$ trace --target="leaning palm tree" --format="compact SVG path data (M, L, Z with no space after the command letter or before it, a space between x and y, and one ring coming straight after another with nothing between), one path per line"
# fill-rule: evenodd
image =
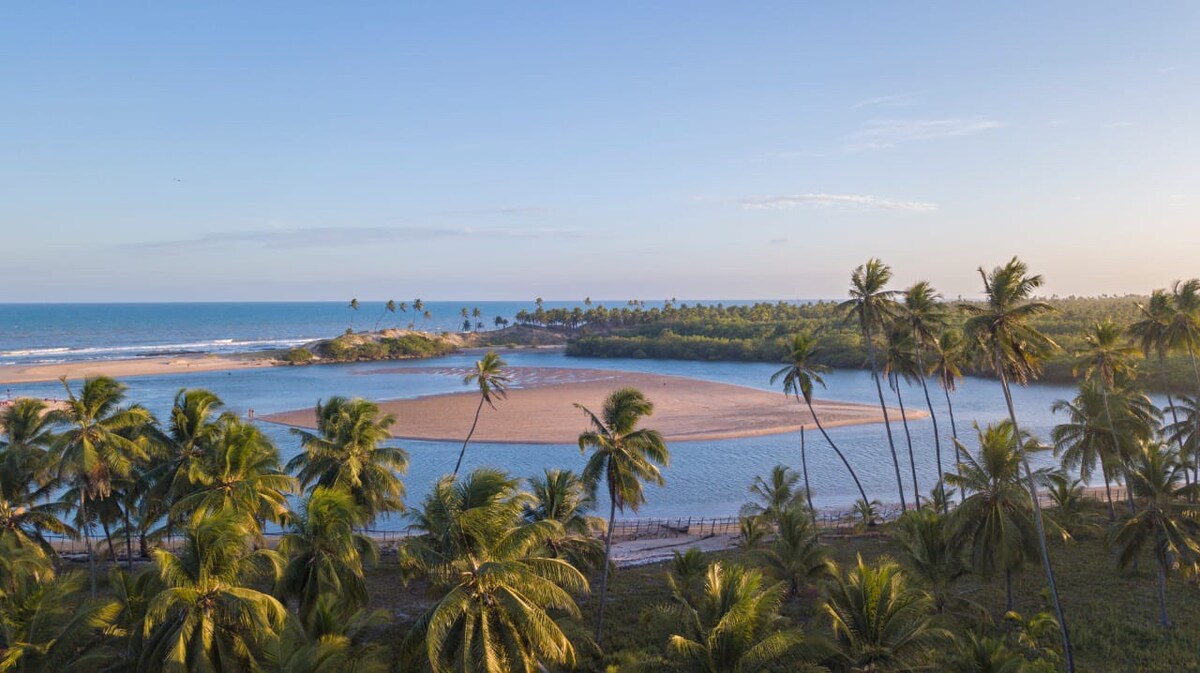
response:
M480 400L469 432L460 451L453 473L456 477L460 469L467 446L474 433L482 410L485 403L494 410L496 401L506 398L511 378L505 370L507 363L498 356L495 351L489 351L475 364L475 368L463 378L463 384L468 385L475 384L478 388L480 395Z
M298 599L300 615L304 618L313 610L322 594L335 595L347 610L352 611L366 606L368 598L363 566L378 559L376 544L369 538L354 531L365 523L366 516L350 493L341 489L318 486L310 493L301 510L289 523L290 530L282 536L277 550L288 559L277 588L277 596L281 598L294 597Z
M533 502L526 504L524 516L527 521L555 520L561 525L562 533L546 539L547 555L556 558L564 558L583 571L590 571L599 567L604 555L603 544L597 535L604 527L603 519L587 514L594 506L594 493L590 493L582 478L572 471L547 468L543 475L527 478Z
M593 449L581 476L593 494L603 480L608 491L610 510L605 538L605 553L596 630L596 642L601 642L613 528L616 511L628 508L636 513L645 499L643 482L661 485L665 482L659 468L669 466L670 455L662 436L657 430L637 427L641 420L653 413L653 404L639 389L621 388L609 394L599 415L576 403L588 418L592 429L580 434L578 442L581 452Z
M910 331L916 363L916 368L932 423L935 442L935 454L938 482L934 490L942 490L943 465L937 415L932 404L928 386L928 376L932 368L936 373L940 359L935 355L933 361L927 362L924 356L931 352L936 354L939 348L939 337L946 321L946 312L941 295L927 281L919 281L905 291L900 313L900 321ZM943 514L947 511L948 499L943 497Z
M127 438L123 432L151 422L152 418L147 410L138 406L120 407L126 389L125 385L109 377L98 377L85 379L77 395L64 376L61 380L68 396L65 412L69 426L57 439L53 458L57 466L57 479L76 493L77 513L88 554L92 594L96 591L96 566L90 531L94 514L91 510L96 502L111 495L113 479L131 474L135 460L145 457L145 451L140 444Z
M391 435L389 429L396 421L394 414L382 414L378 404L359 398L349 399L336 396L316 405L317 434L295 428L291 431L301 438L303 451L287 463L287 471L296 473L301 488L343 488L350 494L365 516L365 525L372 525L379 515L402 510L405 488L400 476L407 471L409 454L402 448L381 446Z
M846 458L829 436L812 404L814 384L825 385L822 374L828 369L813 362L817 349L817 341L811 332L804 331L792 336L787 345L787 352L784 359L785 366L773 374L770 380L773 385L781 380L785 395L793 395L797 401L803 400L807 406L816 426L846 468L864 500L868 500L866 494L855 472Z
M885 289L892 276L891 268L878 259L873 258L854 270L851 277L850 299L838 306L847 313L846 320L856 322L866 343L872 376L874 380L883 417L897 483L898 491L902 509L907 509L901 472L883 391L880 373L876 358L875 333L892 321L896 314L895 299L896 291Z
M970 493L955 511L951 523L953 538L968 548L970 566L985 580L1003 572L1006 591L1006 610L1013 610L1013 577L1037 552L1039 535L1027 493L1022 486L1020 453L1014 448L1013 425L1006 421L981 429L976 425L979 447L979 456L974 456L960 443L958 447L961 474L948 474L944 477L951 485ZM1044 449L1027 440L1026 450Z
M383 310L377 320L372 331L378 331L379 324L388 312L395 314L397 309L397 305L395 301L390 298L386 303Z
M262 579L277 577L283 561L277 552L266 549L252 550L249 544L254 529L239 513L227 510L193 519L178 553L159 548L154 551L155 567L166 588L149 600L143 624L145 641L141 667L160 666L166 670L194 672L244 671L256 668L265 645L283 630L288 611L277 599L252 587Z
M1122 569L1132 565L1148 545L1156 562L1160 624L1165 627L1172 625L1166 607L1167 575L1178 566L1193 564L1200 560L1200 544L1196 538L1200 530L1195 506L1188 504L1185 499L1198 486L1181 484L1184 465L1179 462L1177 454L1163 446L1147 442L1132 457L1128 472L1129 486L1143 507L1113 528L1110 540Z
M358 311L360 306L359 302L356 298L352 298L348 305L348 308L351 312L351 317L349 326L348 331L352 330L353 326L354 318Z
M407 659L425 660L435 673L463 670L496 673L511 671L535 672L547 665L574 665L575 648L549 613L553 609L576 617L580 613L569 592L588 590L586 578L567 561L542 555L547 539L561 532L561 524L551 518L529 523L521 517L529 496L516 490L519 482L496 470L480 468L460 480L446 476L411 514L417 534L407 540L401 550L402 567L430 581L437 602L417 620L402 644L402 655Z
M921 508L920 492L915 463L915 455L905 407L902 395L902 387L910 383L912 379L924 376L918 369L914 351L914 342L904 325L895 325L886 335L887 340L882 375L888 380L889 386L896 394L910 463L911 474L913 482L915 507Z
M1121 446L1109 399L1111 393L1118 387L1129 387L1138 374L1133 359L1137 352L1136 348L1124 342L1121 328L1109 318L1091 326L1084 338L1084 348L1076 350L1073 375L1078 376L1082 373L1084 381L1095 382L1101 394L1107 423L1114 447ZM1123 467L1124 460L1117 464Z
M1043 359L1058 345L1030 323L1033 318L1053 310L1047 302L1032 300L1033 294L1044 283L1041 275L1029 275L1027 266L1015 257L1006 264L987 274L981 266L978 271L983 281L986 296L983 305L963 305L969 316L964 326L964 334L969 348L978 355L979 362L998 376L1013 427L1012 440L1023 464L1037 531L1040 556L1058 621L1060 625L1067 672L1074 673L1075 669L1068 625L1062 607L1045 536L1045 530L1037 485L1020 439L1021 435L1010 388L1010 382L1025 385L1040 375Z
M795 671L802 658L798 650L804 641L804 633L778 614L784 591L781 583L767 583L761 571L718 561L706 567L702 589L697 592L684 592L674 585L672 602L655 610L671 620L675 626L667 644L666 663L671 670L693 673L746 673L776 669L779 665Z
M950 641L950 635L935 625L932 614L932 604L926 593L912 586L897 564L884 556L875 566L868 566L859 555L856 565L843 573L837 572L829 583L824 611L832 620L836 661L840 670L859 671L899 671L918 670L935 660L937 646Z

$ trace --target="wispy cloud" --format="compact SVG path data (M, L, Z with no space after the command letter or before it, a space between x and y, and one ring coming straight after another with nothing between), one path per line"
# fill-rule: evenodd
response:
M859 130L849 135L843 149L851 152L884 149L911 142L967 136L1002 127L1004 122L987 119L964 119L955 118L951 119L904 121L898 120L882 120L869 122Z
M802 207L848 210L871 210L928 212L938 210L937 204L925 202L904 201L870 195L844 194L807 193L803 194L743 198L737 202L745 209L792 209Z
M526 216L542 216L550 213L550 209L542 206L501 206L485 208L444 211L440 214L451 216L461 217L489 216L507 217Z
M858 101L851 106L851 109L859 109L871 107L903 107L910 106L916 103L916 93L904 93L898 94L881 96Z
M422 226L361 227L282 227L278 228L204 233L190 238L132 243L124 247L146 250L179 251L249 245L280 248L345 247L420 240L449 239L525 239L548 238L580 238L586 234L582 229L558 227L444 227Z

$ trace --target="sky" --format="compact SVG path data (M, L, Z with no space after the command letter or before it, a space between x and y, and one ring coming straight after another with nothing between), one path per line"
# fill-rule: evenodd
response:
M928 279L948 297L978 295L978 269L1019 256L1045 278L1047 295L1142 293L1200 273L1200 8L1196 2L812 3L646 2L292 3L9 3L0 9L0 302L95 301L312 300L421 296L427 299L728 298L839 298L854 267L875 255L894 267L896 287Z

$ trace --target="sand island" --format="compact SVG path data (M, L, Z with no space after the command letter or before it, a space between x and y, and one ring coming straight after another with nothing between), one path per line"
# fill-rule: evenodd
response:
M482 414L473 442L570 445L588 426L586 416L572 405L577 402L599 413L606 395L616 388L631 386L642 390L655 404L655 412L647 423L673 442L724 439L796 432L802 427L816 429L807 407L780 393L729 384L675 376L607 370L537 367L510 367L514 381L507 398ZM398 417L392 433L398 438L443 441L462 441L480 398L475 391L456 393L380 402L381 409ZM826 428L883 421L879 407L852 403L818 400L813 406ZM261 420L308 428L315 425L315 413L311 408L261 416ZM374 371L370 375L440 374L460 377L466 370L447 368L399 368ZM926 415L909 411L910 420Z

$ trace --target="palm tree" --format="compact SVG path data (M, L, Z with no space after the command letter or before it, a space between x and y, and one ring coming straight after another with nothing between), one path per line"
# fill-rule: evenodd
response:
M549 518L528 524L521 516L529 497L517 490L518 481L496 470L480 468L460 480L448 476L439 481L425 501L411 513L417 535L409 538L401 549L402 566L428 579L439 596L435 604L418 619L401 646L406 658L422 654L434 672L464 670L497 673L516 670L532 673L545 664L574 666L575 649L548 612L555 609L576 617L580 613L569 591L587 591L587 579L566 560L540 555L548 538L561 533L561 524Z
M935 611L940 614L944 613L951 602L953 583L970 572L970 567L964 558L963 547L952 535L950 516L928 507L904 513L897 522L897 541L901 549L901 562L913 577L920 581L930 594Z
M557 521L562 529L562 534L547 538L547 554L554 558L564 558L583 571L591 571L598 567L603 558L603 545L596 534L604 529L603 519L587 514L594 506L594 494L589 492L581 477L569 470L547 468L542 476L528 477L532 502L526 504L524 516L527 521L534 522L548 519Z
M477 384L480 395L480 401L470 430L461 449L453 473L456 477L460 469L467 446L476 428L483 407L485 403L494 410L496 401L504 399L507 395L508 386L511 380L505 369L507 363L499 357L495 351L488 351L482 359L476 362L475 369L465 376L463 380L465 385Z
M132 471L134 460L145 457L144 449L140 444L125 437L122 432L151 422L152 418L147 410L138 406L120 407L127 386L109 377L86 378L77 396L63 376L61 380L67 394L65 413L69 427L58 438L54 452L58 480L71 486L77 498L77 517L80 522L89 561L92 596L96 588L96 568L90 533L93 503L110 496L114 479L126 476Z
M414 313L414 322L417 314L423 314L425 319L428 319L429 315L424 309L425 304L420 298L416 298L412 305Z
M300 437L303 451L286 464L288 472L296 472L301 488L306 489L320 487L345 489L363 511L365 525L372 525L380 514L402 510L405 488L400 476L408 470L408 453L403 448L379 446L391 436L389 429L396 421L394 414L382 414L378 404L359 398L349 399L337 396L316 405L317 434L297 429L291 431Z
M832 574L835 567L829 557L830 549L819 543L815 528L805 512L797 507L778 513L775 539L761 553L766 569L787 587L787 597L792 598L799 596L801 587Z
M958 382L963 378L962 369L965 363L965 350L961 333L955 330L944 330L938 337L931 355L932 359L930 363L932 371L944 393L951 427L952 442L957 446L958 436L952 401L950 393L956 391ZM939 470L939 479L945 473ZM966 495L960 492L960 501Z
M18 493L16 498L10 498L4 486L0 485L0 553L4 554L28 552L38 559L45 560L57 558L55 550L45 538L45 533L64 535L74 539L78 537L78 532L59 518L58 514L63 508L62 503L45 503L40 505Z
M368 600L363 564L374 562L379 556L374 542L369 537L353 532L365 523L366 517L351 493L336 487L317 486L310 494L300 513L289 521L290 531L283 535L278 547L279 553L289 559L280 579L276 596L298 598L300 615L305 619L316 606L321 595L334 595L348 612L364 607Z
M610 511L605 539L605 553L596 630L596 642L601 642L611 551L611 540L616 511L628 508L636 513L645 499L643 481L663 486L664 481L659 467L668 467L670 459L669 451L660 433L656 430L638 427L641 420L653 413L653 404L639 389L621 388L610 393L599 416L581 405L575 404L588 418L592 429L580 434L578 444L582 453L590 447L593 451L583 471L582 477L589 490L594 493L603 478L608 491Z
M909 457L914 489L914 501L917 508L921 508L920 492L915 465L915 456L905 408L902 396L902 384L908 384L912 379L922 375L917 369L913 343L906 329L901 324L900 329L892 329L886 334L887 342L882 374L889 381L889 386L896 394Z
M1082 371L1084 381L1095 381L1101 393L1107 423L1111 434L1114 447L1121 447L1109 399L1109 394L1119 386L1127 388L1136 377L1136 369L1133 359L1137 351L1135 347L1125 344L1122 339L1122 330L1109 318L1093 325L1084 338L1085 347L1075 352L1075 362L1072 375L1078 376ZM1123 467L1123 461L1116 463Z
M1080 385L1078 395L1072 400L1057 400L1051 407L1052 413L1066 413L1067 422L1054 426L1050 435L1065 468L1078 469L1081 477L1089 481L1097 465L1100 466L1105 486L1110 518L1115 520L1115 509L1110 487L1114 471L1123 465L1125 456L1133 451L1138 442L1149 439L1153 432L1156 412L1146 395L1129 390L1119 390L1110 398L1098 382L1084 382ZM1117 413L1113 414L1114 405Z
M161 548L154 550L155 567L166 588L151 599L147 607L144 622L145 643L141 666L160 665L166 670L197 672L250 670L256 667L264 644L281 632L287 617L287 609L276 598L252 588L260 579L277 577L283 561L277 552L266 549L252 550L247 543L255 531L244 517L233 510L193 518L179 554Z
M829 436L812 404L814 384L819 384L824 388L825 384L821 374L828 369L812 362L817 350L817 339L809 332L802 332L793 336L788 343L784 361L786 365L772 375L770 380L773 385L782 379L784 392L795 397L799 401L803 398L818 429L845 466L864 500L867 496L855 472L846 458Z
M1163 428L1163 432L1168 440L1178 443L1181 459L1187 467L1190 463L1189 458L1200 455L1200 397L1180 394L1177 401L1169 407L1174 421ZM1193 478L1191 483L1200 483L1200 480Z
M225 511L239 514L252 532L261 532L263 521L281 522L288 513L287 494L296 491L296 481L280 469L279 453L273 443L255 426L230 415L221 418L208 455L190 469L189 478L195 486L192 492L175 502L174 517L191 512L194 518Z
M56 439L54 428L66 419L60 410L51 410L43 400L32 398L20 398L4 408L0 417L0 490L10 499L34 500L45 493L48 486L46 474L52 448Z
M935 452L938 480L936 490L942 489L942 477L943 471L940 438L936 412L933 407L927 381L931 366L935 372L941 363L937 356L927 365L925 358L926 350L936 354L939 349L939 337L946 321L946 314L941 295L927 281L919 281L906 290L901 308L900 320L910 331L916 363L916 367L932 423L935 440ZM948 499L943 498L943 514L948 511Z
M939 662L940 669L946 673L1032 673L1033 669L1023 653L1010 648L1001 640L981 636L972 631L968 631L956 639L956 650L948 657Z
M397 305L395 301L390 298L385 305L384 310L377 319L373 330L378 332L378 327L381 320L385 317L388 312L395 314L397 309Z
M1200 531L1195 508L1183 499L1198 487L1181 485L1181 474L1187 467L1178 461L1178 455L1163 446L1147 442L1132 457L1128 472L1129 486L1144 507L1114 527L1110 538L1121 568L1128 568L1149 546L1156 563L1160 624L1165 627L1171 625L1166 606L1167 575L1178 566L1196 563L1200 558L1200 545L1195 538Z
M387 673L393 669L390 649L372 638L391 620L386 610L347 610L336 595L322 594L303 620L290 620L282 636L269 643L270 653L263 656L272 664L270 670L280 673L334 673L343 671L357 673Z
M1170 329L1175 310L1171 295L1161 289L1157 289L1152 292L1148 304L1137 304L1137 308L1143 317L1129 326L1129 333L1139 344L1144 357L1149 358L1153 352L1158 361L1161 384L1167 398L1167 408L1171 410L1173 424L1179 422L1167 375L1166 357L1171 348ZM1187 457L1188 451L1182 443L1178 447L1181 457ZM1197 450L1196 446L1192 446L1193 453Z
M876 386L895 473L902 510L907 509L899 462L892 434L879 371L876 360L875 341L875 331L884 327L894 318L896 312L894 298L897 292L884 289L892 276L891 268L877 259L873 258L854 270L851 277L850 299L840 304L838 308L847 312L847 320L856 322L866 342L872 376Z
M1004 573L1006 592L1006 610L1013 610L1012 578L1037 551L1039 535L1027 493L1021 486L1021 455L1015 448L1014 431L1011 422L1006 421L981 429L976 425L980 453L975 457L959 442L958 447L961 475L948 473L945 477L948 483L970 493L954 512L951 524L954 538L969 548L969 562L976 572L985 579L990 579L1000 572ZM1027 442L1027 450L1041 449L1035 443Z
M407 314L409 306L407 302L403 301L400 301L397 306L398 309L401 314ZM397 327L403 322L404 317L398 317ZM410 329L412 327L411 322L409 325Z
M907 578L895 562L885 557L879 560L875 566L868 566L859 555L856 565L843 574L836 572L829 584L824 610L832 621L838 670L859 671L892 671L915 670L934 659L936 647L951 640L949 634L936 626L931 615L932 605L928 595L909 584Z
M49 572L39 576L27 576L15 584L12 591L0 591L0 671L39 673L93 671L111 660L113 654L104 650L103 632L110 626L118 608L115 602L80 599L83 577L75 573L59 576Z
M783 584L768 584L759 570L717 561L707 567L701 592L685 593L675 587L671 604L657 609L660 613L672 619L678 630L671 635L667 644L667 662L671 669L691 673L748 673L754 671L771 670L783 664L790 670L795 670L799 646L804 642L803 632L778 614L783 596Z
M1200 279L1191 279L1187 281L1176 281L1173 285L1171 295L1173 309L1163 336L1168 348L1182 348L1188 355L1193 372L1195 397L1200 398L1200 367L1197 363L1196 351L1200 343ZM1195 452L1193 466L1195 481L1200 482L1200 447Z
M1023 386L1040 374L1042 360L1058 345L1030 323L1033 318L1053 310L1048 303L1032 300L1033 293L1044 283L1041 275L1029 275L1027 266L1014 256L1006 265L995 268L990 274L979 268L986 296L983 306L963 305L969 316L964 326L964 333L970 348L979 354L981 363L994 371L1000 380L1013 429L1012 438L1024 468L1038 536L1039 550L1057 619L1060 623L1067 673L1074 673L1075 669L1068 627L1060 600L1048 549L1037 485L1020 440L1021 436L1010 389L1010 381Z
M351 316L350 325L348 331L352 330L353 326L354 318L360 306L359 302L356 298L352 298L347 307L352 311Z
M795 509L805 510L805 493L796 488L801 477L785 465L776 465L771 471L768 477L756 476L749 489L757 501L744 504L740 512L740 516L762 516L772 523L778 523L780 516L785 512Z

